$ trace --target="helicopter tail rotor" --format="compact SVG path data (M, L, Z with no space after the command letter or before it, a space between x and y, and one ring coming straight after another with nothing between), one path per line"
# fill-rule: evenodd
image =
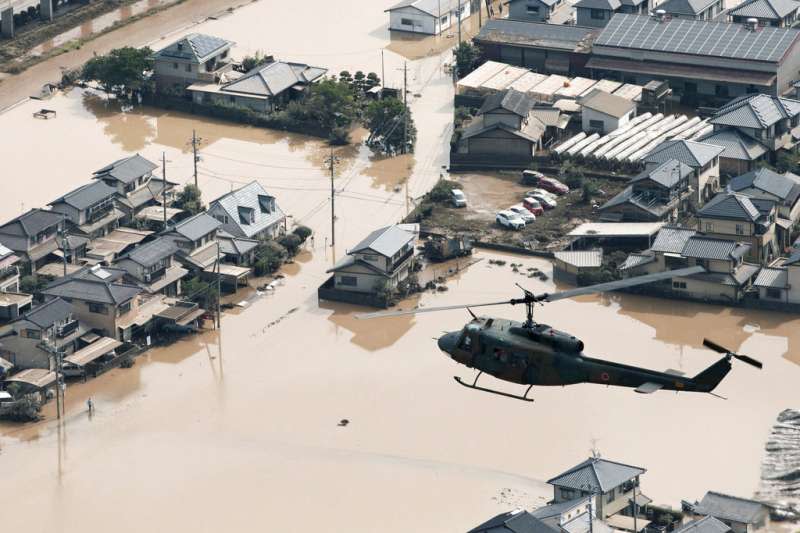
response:
M755 367L761 369L763 368L763 363L753 358L746 355L738 354L708 339L704 339L703 344L706 347L712 350L736 359Z

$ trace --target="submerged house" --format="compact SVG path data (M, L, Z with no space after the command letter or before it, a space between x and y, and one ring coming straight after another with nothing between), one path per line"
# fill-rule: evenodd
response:
M595 132L606 134L626 125L630 120L636 116L636 104L632 101L622 97L599 90L593 90L579 100L582 110L582 128L584 132Z
M14 252L21 259L27 273L34 272L48 261L50 255L59 248L59 234L64 231L66 217L62 214L40 209L33 209L20 216L0 226L0 243Z
M798 18L798 11L800 4L797 0L747 0L728 12L728 16L733 23L748 23L748 19L755 19L758 25L763 26L767 26L791 28L796 22Z
M515 20L550 23L563 23L571 18L571 9L569 3L565 0L508 0L508 18Z
M472 4L469 0L403 0L384 11L390 13L389 30L438 35L470 16Z
M752 533L770 527L770 507L761 502L720 493L709 490L700 502L690 503L683 501L682 508L690 515L696 517L713 517L727 526L735 533Z
M231 236L248 239L263 240L274 238L285 231L286 217L284 213L277 204L275 197L269 194L257 180L224 195L210 202L207 212L221 223L221 229Z
M328 69L298 63L275 61L257 67L242 76L233 73L227 76L223 83L194 83L186 89L192 96L194 102L198 104L231 105L247 108L262 113L270 112L282 107L291 100L300 97L310 85L324 76Z
M80 187L55 200L49 204L53 212L62 214L66 219L71 233L76 233L91 239L104 236L116 227L124 215L116 206L116 190L101 181L95 181Z
M177 259L192 270L203 270L211 268L216 263L218 252L216 237L218 231L222 224L220 221L205 212L201 212L176 224L166 232L165 236L173 240L178 248Z
M116 161L94 172L92 178L102 182L116 190L118 208L122 210L126 221L132 220L143 208L164 202L164 196L170 193L177 184L153 176L153 171L157 168L156 164L136 154Z
M158 91L183 96L185 88L195 83L215 83L226 73L232 70L229 52L234 43L218 37L196 33L192 33L174 42L154 54L154 79Z
M698 230L709 236L719 239L748 242L750 246L748 258L764 265L779 254L776 229L777 208L774 200L755 198L732 192L721 192L697 212Z
M152 241L138 246L115 262L115 266L127 272L129 280L150 294L159 293L169 296L177 296L181 291L181 279L187 275L188 271L175 261L174 257L178 251L178 247L173 239L161 237Z
M680 19L703 20L709 21L713 20L724 11L724 0L667 0L657 5L658 9L663 11L670 17Z
M720 188L719 167L719 155L724 151L722 147L710 144L686 140L667 140L657 146L641 159L649 170L671 160L676 160L686 165L692 169L692 173L689 178L689 185L692 190L691 203L696 206L702 205Z

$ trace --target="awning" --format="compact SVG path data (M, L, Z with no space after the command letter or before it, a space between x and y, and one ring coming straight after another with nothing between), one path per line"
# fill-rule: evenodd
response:
M784 218L779 217L777 218L776 219L776 224L782 228L782 229L787 230L791 229L792 225L793 225L792 221Z
M650 521L640 517L636 519L636 524L634 528L634 518L620 514L616 514L607 518L606 523L613 528L619 530L638 533L649 525Z
M102 338L70 355L64 358L64 361L71 363L77 366L83 366L112 351L124 343L108 337L102 337Z
M641 493L637 493L635 497L636 503L637 506L641 508L642 507L648 505L652 503L652 499ZM633 498L630 498L630 501L633 502Z
M633 73L653 75L661 78L668 77L676 77L694 80L701 80L718 81L739 84L749 84L763 86L771 86L777 75L773 73L749 71L701 66L685 65L670 63L650 62L608 58L594 57L587 62L586 67L592 69L629 72Z
M88 344L90 344L94 342L99 339L100 339L100 336L95 333L91 332L89 332L82 336L80 339Z
M27 369L16 374L6 379L5 382L15 382L27 384L37 388L45 388L55 383L56 379L56 375L53 371L42 369Z
M117 327L123 330L135 325L140 326L145 326L152 320L153 316L168 308L169 304L165 303L163 295L152 295L150 300L144 301L139 307L136 313L129 313L130 317L127 317L123 320L118 321Z
M10 362L5 359L1 358L0 358L0 369L7 371L13 368L15 366Z
M198 308L186 314L186 315L175 321L176 325L185 326L204 315L206 311L202 308Z
M238 279L248 275L252 269L245 267L241 267L234 265L221 263L219 266L220 276ZM211 274L216 274L217 270L215 264L204 269L204 272Z
M173 266L166 271L164 276L146 287L149 292L154 293L159 291L165 287L178 280L183 278L188 272L188 270L179 266Z

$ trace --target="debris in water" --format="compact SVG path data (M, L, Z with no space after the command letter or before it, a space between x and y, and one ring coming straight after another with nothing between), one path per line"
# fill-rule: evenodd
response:
M775 504L773 515L775 519L791 520L800 520L800 410L794 409L786 409L780 413L765 446L766 455L762 463L761 478L761 487L758 493L759 499L767 500Z
M349 420L347 419L341 419L338 424L339 427L344 427L348 425L349 424Z

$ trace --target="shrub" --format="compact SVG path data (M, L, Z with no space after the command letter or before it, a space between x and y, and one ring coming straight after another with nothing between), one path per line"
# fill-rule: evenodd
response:
M348 128L344 127L337 127L330 131L329 135L328 140L331 145L340 146L349 144L350 141L349 136L349 132Z
M277 242L287 250L290 256L293 256L297 253L302 242L301 238L295 234L287 234L278 238Z
M428 198L431 202L438 203L444 203L450 201L451 196L450 191L455 188L459 188L457 183L449 180L440 179L428 194Z
M581 189L584 185L584 178L582 174L578 173L568 176L565 180L565 184L572 190L577 190Z
M306 226L300 226L294 227L293 233L300 238L301 242L305 242L312 233L312 230Z
M597 187L593 182L589 181L584 181L582 189L582 201L587 204L591 203L592 199L597 193Z
M216 305L218 298L218 294L216 288L216 283L212 283L202 280L198 275L182 282L182 290L184 298L188 299L196 303L206 309L213 309Z
M286 249L275 241L266 241L258 246L256 250L256 261L254 265L255 275L262 276L276 272L283 263L288 254Z
M31 294L35 294L39 292L47 285L47 281L45 279L34 274L35 275L28 275L21 278L20 283L20 291L26 293Z

